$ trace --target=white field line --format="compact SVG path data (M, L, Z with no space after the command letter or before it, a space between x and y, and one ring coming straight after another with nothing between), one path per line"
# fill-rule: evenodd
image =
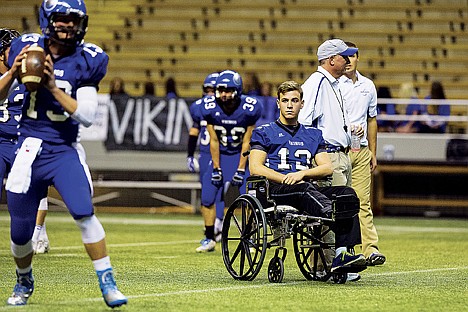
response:
M118 248L123 247L121 248L134 247L154 246L173 245L186 244L190 244L199 243L199 240L180 240L176 241L152 242L131 243L117 244L107 244L108 248ZM79 250L84 249L83 245L79 245L77 246L53 246L53 250L60 250L64 251L75 250ZM10 254L10 249L0 249L0 255ZM48 256L63 256L66 254L57 254L51 252Z
M268 283L257 285L234 286L230 287L213 288L189 290L176 291L161 293L153 293L127 296L131 303L131 299L147 298L164 297L173 296L190 295L200 293L205 293L220 292L236 290L244 290L271 287L285 287L300 284L311 283L311 281L303 280L305 281L299 281L280 283ZM378 273L372 274L366 274L366 278L373 277L420 273L429 273L449 271L461 271L468 270L468 265L463 267L441 268L397 272ZM103 300L100 296L99 298L86 298L70 301L72 302L59 302L55 304L68 306L69 305L76 305L81 303L102 301ZM0 310L3 310L1 306Z
M99 216L98 214L98 219L104 224L120 224L127 225L125 224L146 225L199 225L203 226L203 220L201 216L199 220L185 220L177 219L173 220L169 219L143 219L135 218L125 219L125 217L113 217ZM69 216L55 216L48 213L46 221L51 223L55 222L62 223L74 223L73 217ZM9 216L0 216L0 221L5 221L9 222Z
M386 226L384 225L380 226L376 226L378 231L381 232L387 231L390 232L397 232L395 233L402 232L400 233L407 232L418 232L425 233L429 232L434 233L468 233L468 221L466 227L457 227L453 228L441 227L427 227L405 226Z
M173 220L169 219L162 219L134 218L126 219L123 217L116 217L98 216L98 219L104 224L120 224L127 225L127 224L138 225L191 225L189 226L198 225L203 226L203 221L201 216L199 220L189 220L177 219ZM404 226L377 225L377 230L381 231L396 232L419 232L424 233L428 232L451 233L468 233L468 221L467 226L463 227L447 228L449 227L417 227L412 225ZM51 223L55 222L66 223L73 223L74 221L71 216L60 216L48 215L47 220ZM9 221L9 216L0 216L0 221Z

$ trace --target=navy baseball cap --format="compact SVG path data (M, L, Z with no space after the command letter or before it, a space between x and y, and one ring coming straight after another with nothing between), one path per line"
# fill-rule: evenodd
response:
M319 46L317 52L317 56L319 61L330 57L336 55L351 56L358 52L358 48L348 47L344 41L340 39L331 39L327 40Z

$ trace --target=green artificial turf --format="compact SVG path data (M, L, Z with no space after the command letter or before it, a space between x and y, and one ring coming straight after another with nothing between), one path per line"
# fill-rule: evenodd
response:
M119 288L129 299L129 304L120 309L123 311L361 311L462 311L468 308L468 222L463 219L375 218L379 234L381 251L388 257L384 266L372 267L361 273L362 279L357 282L340 285L329 282L306 281L299 270L293 254L292 239L287 242L288 251L283 282L279 284L269 283L267 276L268 262L274 254L274 249L268 251L261 271L254 281L236 281L228 273L223 262L219 244L216 251L208 254L198 254L194 252L203 234L202 216L185 215L134 215L101 213L97 215L106 229L108 247ZM64 213L50 212L47 219L47 228L52 250L47 254L35 256L33 263L36 286L35 292L25 307L8 307L0 302L0 311L101 311L108 310L101 297L97 280L91 262L85 253L79 232L71 217ZM0 300L4 302L11 293L15 282L14 265L9 246L9 215L2 209L0 216Z

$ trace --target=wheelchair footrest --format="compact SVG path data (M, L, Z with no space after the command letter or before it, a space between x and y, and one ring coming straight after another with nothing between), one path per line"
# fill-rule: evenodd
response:
M331 273L357 273L365 270L366 268L367 270L367 266L363 265L365 266L345 266L338 268Z
M295 208L291 206L287 205L277 205L276 208L277 212L285 212L285 213L289 212L294 213L299 211ZM264 210L265 213L273 212L275 209L275 207L270 207L265 209Z

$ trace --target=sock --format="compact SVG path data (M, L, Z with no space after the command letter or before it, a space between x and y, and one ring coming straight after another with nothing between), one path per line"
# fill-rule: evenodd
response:
M46 238L48 238L46 230L46 223L44 222L42 226L42 229L40 233L40 237L48 239Z
M214 226L205 226L205 235L207 239L212 239L213 241L214 237Z
M92 261L94 266L94 269L97 271L103 271L111 268L110 257L108 256L105 257L97 260Z
M30 264L28 267L21 269L17 267L16 269L19 275L25 275L29 273L32 269L32 265Z
M342 254L342 252L347 252L347 248L345 247L337 247L336 250L336 255L335 255L336 257Z
M223 224L223 219L217 218L216 217L215 224L215 228L217 232L222 232Z
M40 225L36 225L34 229L33 235L32 237L32 241L37 242L39 240L39 236L41 232L42 228L42 226Z

